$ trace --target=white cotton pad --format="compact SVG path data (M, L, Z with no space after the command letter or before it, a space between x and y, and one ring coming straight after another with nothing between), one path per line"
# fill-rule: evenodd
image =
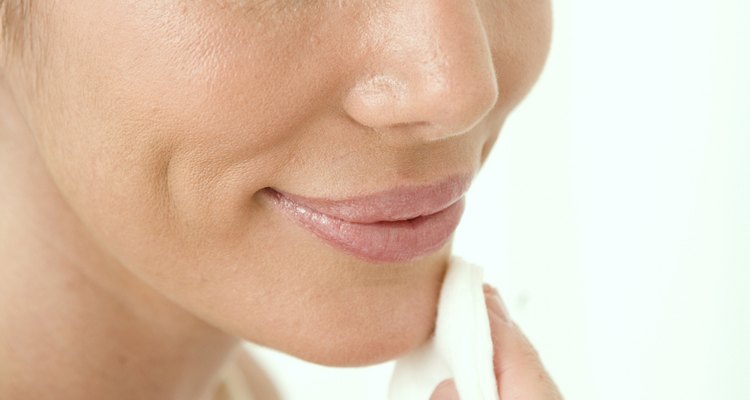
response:
M435 332L432 338L418 349L397 360L389 388L389 400L428 400L439 383L450 378L454 380L458 392L462 400L499 400L493 365L493 349L489 321L483 293L483 273L482 269L457 257L452 257L442 287L439 300Z

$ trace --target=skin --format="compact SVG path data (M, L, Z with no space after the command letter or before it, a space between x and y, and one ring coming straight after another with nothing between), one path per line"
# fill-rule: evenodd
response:
M493 360L499 399L548 400L563 400L562 395L546 370L536 350L518 326L511 320L508 311L495 287L484 284L485 303L487 308L493 344ZM460 400L455 384L452 380L445 380L439 384L431 395L430 400Z
M548 51L550 31L549 0L282 1L170 0L141 1L110 0L93 2L33 2L26 22L21 43L2 42L0 112L0 360L0 398L196 399L211 396L218 370L236 356L242 338L321 364L337 366L367 365L399 357L425 341L432 332L439 289L450 252L450 243L426 257L398 264L374 264L338 251L280 215L261 200L258 191L269 186L304 196L342 198L376 192L396 186L430 183L458 173L476 173L489 153L508 114L524 98L539 75ZM19 27L4 22L4 34Z

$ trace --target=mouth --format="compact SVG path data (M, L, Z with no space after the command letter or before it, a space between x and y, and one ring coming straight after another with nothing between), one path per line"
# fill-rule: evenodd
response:
M436 183L422 186L403 186L368 195L341 199L310 198L283 192L273 188L263 189L275 209L333 247L370 262L386 263L412 261L432 253L441 248L449 240L459 223L465 206L464 196L471 183L471 176L462 175L449 178Z

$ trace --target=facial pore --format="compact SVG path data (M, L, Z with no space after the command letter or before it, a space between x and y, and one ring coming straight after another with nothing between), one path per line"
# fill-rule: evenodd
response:
M317 363L332 365L364 365L395 358L422 343L433 330L437 298L451 243L426 257L395 263L371 263L331 247L269 207L259 194L269 187L304 196L337 199L373 193L399 186L430 184L450 175L477 173L509 113L527 93L539 75L548 50L550 29L549 0L279 1L164 0L144 2L111 0L92 2L41 2L34 5L29 40L37 44L4 61L4 73L53 180L68 206L95 239L91 245L117 262L99 267L102 276L126 273L195 315L229 333Z

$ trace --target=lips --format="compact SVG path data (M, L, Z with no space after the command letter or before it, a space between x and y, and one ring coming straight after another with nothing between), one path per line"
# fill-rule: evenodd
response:
M462 175L448 178L430 185L397 187L383 192L337 200L320 198L310 198L283 192L272 188L265 189L266 194L276 209L313 234L336 248L368 261L385 263L410 261L427 255L439 249L446 243L457 227L464 209L464 195L471 182L471 176Z

